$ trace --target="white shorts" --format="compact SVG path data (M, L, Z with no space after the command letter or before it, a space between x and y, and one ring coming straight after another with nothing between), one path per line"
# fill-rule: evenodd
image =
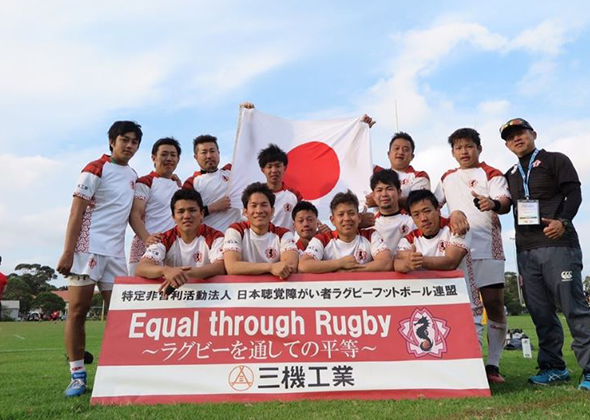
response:
M504 284L505 280L504 275L505 261L501 260L485 259L472 259L473 267L473 274L476 286L479 290L483 287L498 284Z
M125 258L121 258L87 253L75 252L73 265L71 269L71 273L66 279L68 286L85 286L94 284L98 285L99 291L105 291L112 290L115 277L124 276L128 276L128 273Z

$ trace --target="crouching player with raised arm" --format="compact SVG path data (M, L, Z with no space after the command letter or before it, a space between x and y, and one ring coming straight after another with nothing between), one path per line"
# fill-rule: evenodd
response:
M330 204L331 214L330 219L336 230L332 232L319 234L311 240L301 258L299 265L299 271L306 273L324 273L340 271L388 271L392 269L392 259L391 254L381 235L374 229L359 229L360 219L358 198L350 190L345 193L339 193L335 195Z
M161 242L150 245L136 267L136 274L149 279L165 278L158 291L165 293L171 287L175 289L186 283L189 278L205 279L212 276L225 274L222 251L224 234L202 223L204 217L203 204L200 194L193 190L177 190L171 198L172 216L177 226L163 233Z
M483 310L483 306L473 277L472 262L470 254L470 232L464 235L456 235L451 232L449 220L440 216L439 204L433 193L428 190L412 191L408 197L407 203L410 214L417 228L400 240L394 264L395 271L406 272L420 269L445 271L459 269L463 270L467 288L470 298L476 331L481 345L483 328L481 321Z
M292 234L288 229L275 226L271 222L274 212L275 196L266 184L256 182L249 185L243 190L242 201L247 222L234 223L226 230L223 251L224 261L227 273L231 275L251 275L270 274L285 279L297 270L298 258L297 248Z

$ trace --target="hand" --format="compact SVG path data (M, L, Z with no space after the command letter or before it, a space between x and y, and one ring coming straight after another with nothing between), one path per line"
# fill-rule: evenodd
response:
M341 269L348 271L361 268L365 268L365 265L359 264L354 256L350 255L349 255L339 259L341 265Z
M171 177L171 180L175 181L179 187L182 187L182 182L179 177L175 174L174 173Z
M375 201L372 193L370 193L365 196L365 207L369 208L373 207L377 207L377 205Z
M240 104L240 108L250 109L254 109L255 107L253 103L247 101Z
M163 276L168 284L173 287L177 288L187 283L189 279L188 274L190 267L164 267L163 272ZM161 289L163 285L159 288Z
M548 225L543 229L543 233L549 238L553 240L556 240L563 236L565 232L565 228L561 221L552 219L542 218L541 221Z
M73 260L74 254L73 252L65 251L64 252L59 259L57 265L56 271L64 276L68 276L70 273L71 268L73 264Z
M490 211L494 209L495 205L494 201L491 198L483 196L478 194L474 191L472 189L471 193L474 198L474 203L476 206L481 212Z
M371 127L376 124L376 120L375 122L371 117L366 114L365 113L362 117L361 121L369 125L369 128L373 128Z
M450 223L449 227L451 231L454 235L463 236L469 231L469 223L466 216L462 211L457 210L450 213Z
M224 211L231 207L231 202L230 197L226 196L208 205L209 213Z
M163 238L163 233L154 233L150 235L149 235L144 242L148 247L155 244L161 243Z
M331 228L327 225L322 223L320 223L318 229L320 233L328 233L332 232Z
M293 271L292 267L290 267L287 263L279 261L280 262L274 263L271 266L271 274L278 277L282 279L285 279L289 277L289 276Z
M419 269L423 267L423 257L422 253L416 251L416 245L412 244L410 253L406 253L403 257L406 261L409 271L414 271Z
M366 205L363 210L364 211L360 213L360 221L359 228L367 228L375 225L375 216L372 212L368 212Z

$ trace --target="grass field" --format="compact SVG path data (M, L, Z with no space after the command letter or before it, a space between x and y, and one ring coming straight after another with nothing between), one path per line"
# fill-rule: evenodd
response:
M53 323L2 322L0 326L0 419L158 419L177 418L260 419L320 419L343 418L364 419L399 418L408 419L511 418L547 418L590 419L590 394L577 390L578 379L581 372L569 347L571 340L566 328L566 345L563 350L573 379L568 383L549 387L535 387L526 383L527 376L536 372L536 359L524 359L519 351L503 352L502 371L508 383L492 387L493 398L389 401L305 401L284 403L280 402L248 404L201 404L193 405L108 407L90 406L90 392L80 398L66 399L62 394L70 379L63 346L63 322ZM87 324L87 348L95 355L99 355L104 323L94 321ZM528 316L510 317L510 328L522 328L530 337L536 348L536 338L531 320ZM96 363L89 366L89 375L93 381Z

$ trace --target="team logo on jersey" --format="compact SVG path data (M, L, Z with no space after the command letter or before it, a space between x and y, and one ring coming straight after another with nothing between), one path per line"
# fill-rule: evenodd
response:
M443 251L444 253L447 247L447 242L445 241L440 241L437 245L437 250L442 253Z
M91 257L88 262L88 265L90 269L94 269L92 268L96 267L97 263L96 259L93 257Z
M228 175L221 175L222 178L224 182L228 182L229 181L229 177L226 176Z
M201 263L203 260L203 254L199 251L198 251L193 255L193 259L195 263Z
M541 161L537 159L536 161L535 159L535 161L532 166L534 167L532 168L534 168L538 167L541 163Z
M409 178L404 178L406 179L401 180L401 185L408 185L410 182Z
M278 255L278 254L277 250L271 247L272 248L268 248L265 252L266 257L269 259L275 259Z
M355 258L359 262L365 261L367 257L367 252L364 250L361 249L357 250Z
M399 231L402 235L407 235L410 231L410 230L409 226L405 225L401 225L403 226L400 226Z
M410 318L405 319L400 322L398 331L402 337L406 340L406 349L408 353L413 355L417 358L423 357L428 355L440 358L448 349L446 341L451 329L446 323L446 320L434 317L426 308L416 308Z
M135 183L134 181L130 181L130 186L133 191L135 184Z
M289 213L291 212L293 208L291 204L289 203L285 203L287 204L284 204L283 208L285 212Z
M470 180L468 184L470 188L475 188L477 186L478 182L477 180L473 179L471 180Z

